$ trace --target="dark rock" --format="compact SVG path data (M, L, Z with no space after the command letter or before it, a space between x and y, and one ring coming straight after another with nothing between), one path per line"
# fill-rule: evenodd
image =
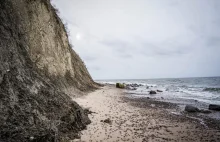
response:
M156 91L158 92L162 92L164 91L158 90Z
M125 89L130 90L137 90L137 88L126 85L125 88Z
M149 89L149 86L146 86L146 89Z
M220 111L220 105L210 104L209 106L209 110L211 110Z
M157 94L156 91L152 91L152 90L148 93L151 94Z
M116 84L116 88L124 89L126 87L125 84L117 83Z
M203 89L203 91L216 92L220 92L220 88L207 88Z
M125 89L130 90L131 90L131 87L127 85L126 85Z
M131 90L137 90L137 88L131 88Z
M100 121L102 122L110 124L112 124L112 120L111 122L110 118L103 120Z
M125 85L129 87L136 88L144 85L141 84L138 84L134 83L135 84L127 84Z
M188 105L186 105L185 110L187 112L200 112L200 110L196 107Z
M198 112L203 113L207 114L212 112L209 110L204 110L202 109Z

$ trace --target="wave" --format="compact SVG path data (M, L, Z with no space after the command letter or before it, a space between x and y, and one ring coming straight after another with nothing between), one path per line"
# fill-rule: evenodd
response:
M203 89L203 91L216 92L220 92L220 88L207 88Z

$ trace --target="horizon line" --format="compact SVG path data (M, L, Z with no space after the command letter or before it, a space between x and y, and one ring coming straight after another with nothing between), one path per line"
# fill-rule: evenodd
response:
M147 78L139 79L141 78L137 79L94 79L94 81L98 81L101 80L99 81L104 80L141 80L154 79L181 79L194 78L207 78L220 77L220 76L202 76L198 77L172 77L164 78L166 77L162 78L164 77L160 78Z

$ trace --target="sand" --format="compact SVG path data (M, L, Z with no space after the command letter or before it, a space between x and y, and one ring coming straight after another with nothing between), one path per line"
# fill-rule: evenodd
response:
M184 142L191 141L195 142L206 141L220 141L220 131L214 129L208 128L200 122L196 120L187 118L177 114L171 113L173 108L168 109L168 108L162 105L152 104L152 101L147 102L145 101L138 101L126 99L126 93L123 92L123 89L118 89L112 86L105 86L100 89L85 96L79 98L73 99L80 105L85 108L90 108L88 109L94 113L89 114L89 118L91 119L92 123L87 126L87 129L81 132L81 139L75 140L73 141L90 142L118 142L122 141L133 142L140 142L169 141ZM109 124L102 121L106 119L110 119L111 121Z

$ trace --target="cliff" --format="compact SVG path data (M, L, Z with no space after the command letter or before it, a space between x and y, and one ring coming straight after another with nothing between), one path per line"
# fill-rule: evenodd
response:
M73 51L68 41L68 37L63 24L57 15L55 10L51 5L49 0L1 0L0 5L0 81L0 141L8 142L31 141L66 141L77 137L79 131L85 128L90 121L82 108L76 103L70 97L79 93L95 89L99 86L93 81L80 57Z

